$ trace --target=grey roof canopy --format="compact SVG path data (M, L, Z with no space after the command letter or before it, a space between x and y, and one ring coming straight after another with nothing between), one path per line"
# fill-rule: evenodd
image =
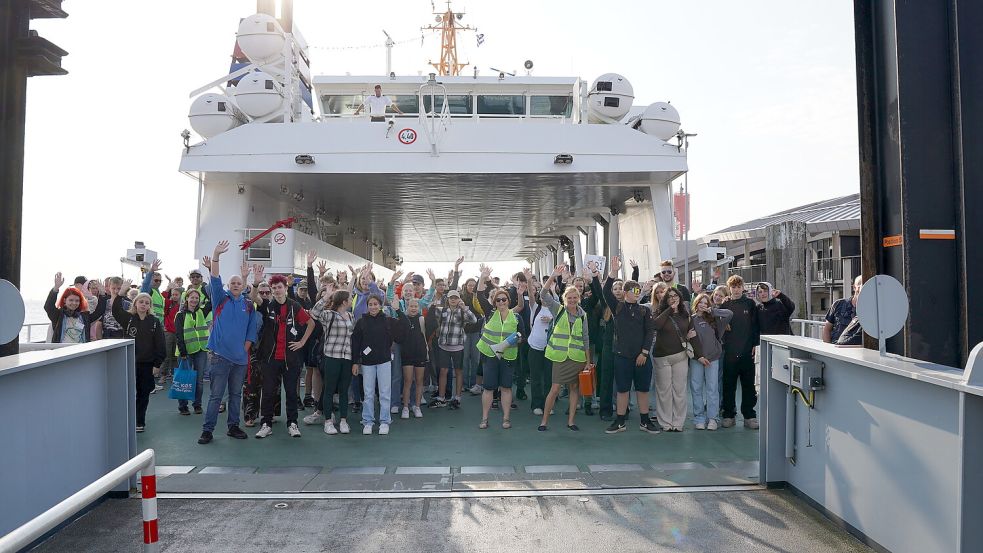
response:
M716 240L724 241L762 238L765 234L765 227L773 224L791 221L805 222L810 233L851 230L858 230L860 226L860 202L859 193L851 195L815 202L735 225L706 235L703 241Z

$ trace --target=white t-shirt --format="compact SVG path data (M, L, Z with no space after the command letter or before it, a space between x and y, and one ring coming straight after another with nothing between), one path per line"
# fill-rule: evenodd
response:
M378 97L373 94L366 99L364 103L368 108L369 115L377 117L385 116L387 107L392 106L392 101L388 96L384 95Z
M547 331L553 319L553 315L549 309L544 306L539 309L539 312L532 321L530 336L528 338L528 343L530 347L539 351L545 350L547 345ZM537 306L530 306L534 314Z

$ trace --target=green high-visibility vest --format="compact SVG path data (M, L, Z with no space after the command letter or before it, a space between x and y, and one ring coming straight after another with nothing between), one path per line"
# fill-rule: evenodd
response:
M152 289L150 294L152 301L152 312L162 324L164 321L164 308L165 302L163 297L158 290Z
M562 308L555 316L556 321L545 351L545 357L556 363L562 362L568 359L578 362L586 362L586 349L583 340L583 317L577 317L571 331L569 319L566 309Z
M481 337L478 343L478 350L484 355L488 357L496 357L495 353L490 347L503 341L518 329L518 318L513 311L509 311L509 316L503 322L499 312L495 311L492 316L484 325ZM507 360L515 360L518 356L518 348L516 344L505 349L502 356Z
M212 318L212 314L210 312L206 318L201 309L197 309L194 313L185 313L183 325L183 339L185 343L185 348L188 354L191 355L206 349L209 336L209 329ZM179 347L174 355L181 356Z

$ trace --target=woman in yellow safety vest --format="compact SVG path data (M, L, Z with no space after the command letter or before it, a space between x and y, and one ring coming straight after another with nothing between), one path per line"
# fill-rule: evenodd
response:
M477 347L482 356L481 361L483 370L482 417L479 428L484 429L488 428L488 418L493 398L493 393L496 388L500 389L503 415L502 428L507 429L511 428L510 416L513 376L517 361L519 349L518 345L525 331L525 326L518 315L524 306L524 294L526 290L526 283L522 282L517 283L518 303L513 309L509 308L510 299L508 291L503 288L497 288L490 295L486 291L491 268L481 265L481 278L477 289L480 299L484 301L484 295L488 296L485 312L488 313Z
M573 431L579 430L574 421L579 395L579 374L586 367L594 367L591 358L587 314L580 306L581 294L575 286L567 287L563 294L563 306L558 302L549 289L557 273L555 271L546 284L540 297L544 307L550 310L554 316L552 331L547 342L545 357L552 362L552 385L546 399L539 431L547 431L549 417L560 391L561 386L566 386L569 391L568 428Z
M203 378L207 365L207 345L212 318L210 302L206 302L203 307L201 293L196 289L190 289L186 292L182 307L175 317L175 332L177 345L175 355L179 356L182 362L188 362L196 372L196 379L195 398L193 404L195 414L202 414L202 396ZM179 414L184 415L189 415L188 404L187 400L179 400Z

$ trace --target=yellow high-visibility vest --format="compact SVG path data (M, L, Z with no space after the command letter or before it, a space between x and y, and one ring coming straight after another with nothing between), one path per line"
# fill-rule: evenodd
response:
M503 341L518 329L518 316L513 312L509 310L509 315L504 322L499 312L495 311L490 319L485 322L483 329L482 334L477 346L479 351L484 355L488 357L496 357L495 353L490 347ZM502 355L505 360L515 360L518 356L518 345L508 347L504 350Z
M554 362L562 362L568 359L579 362L586 362L586 349L583 340L583 317L577 317L571 330L566 309L561 308L559 313L554 315L556 321L545 351L545 357Z

